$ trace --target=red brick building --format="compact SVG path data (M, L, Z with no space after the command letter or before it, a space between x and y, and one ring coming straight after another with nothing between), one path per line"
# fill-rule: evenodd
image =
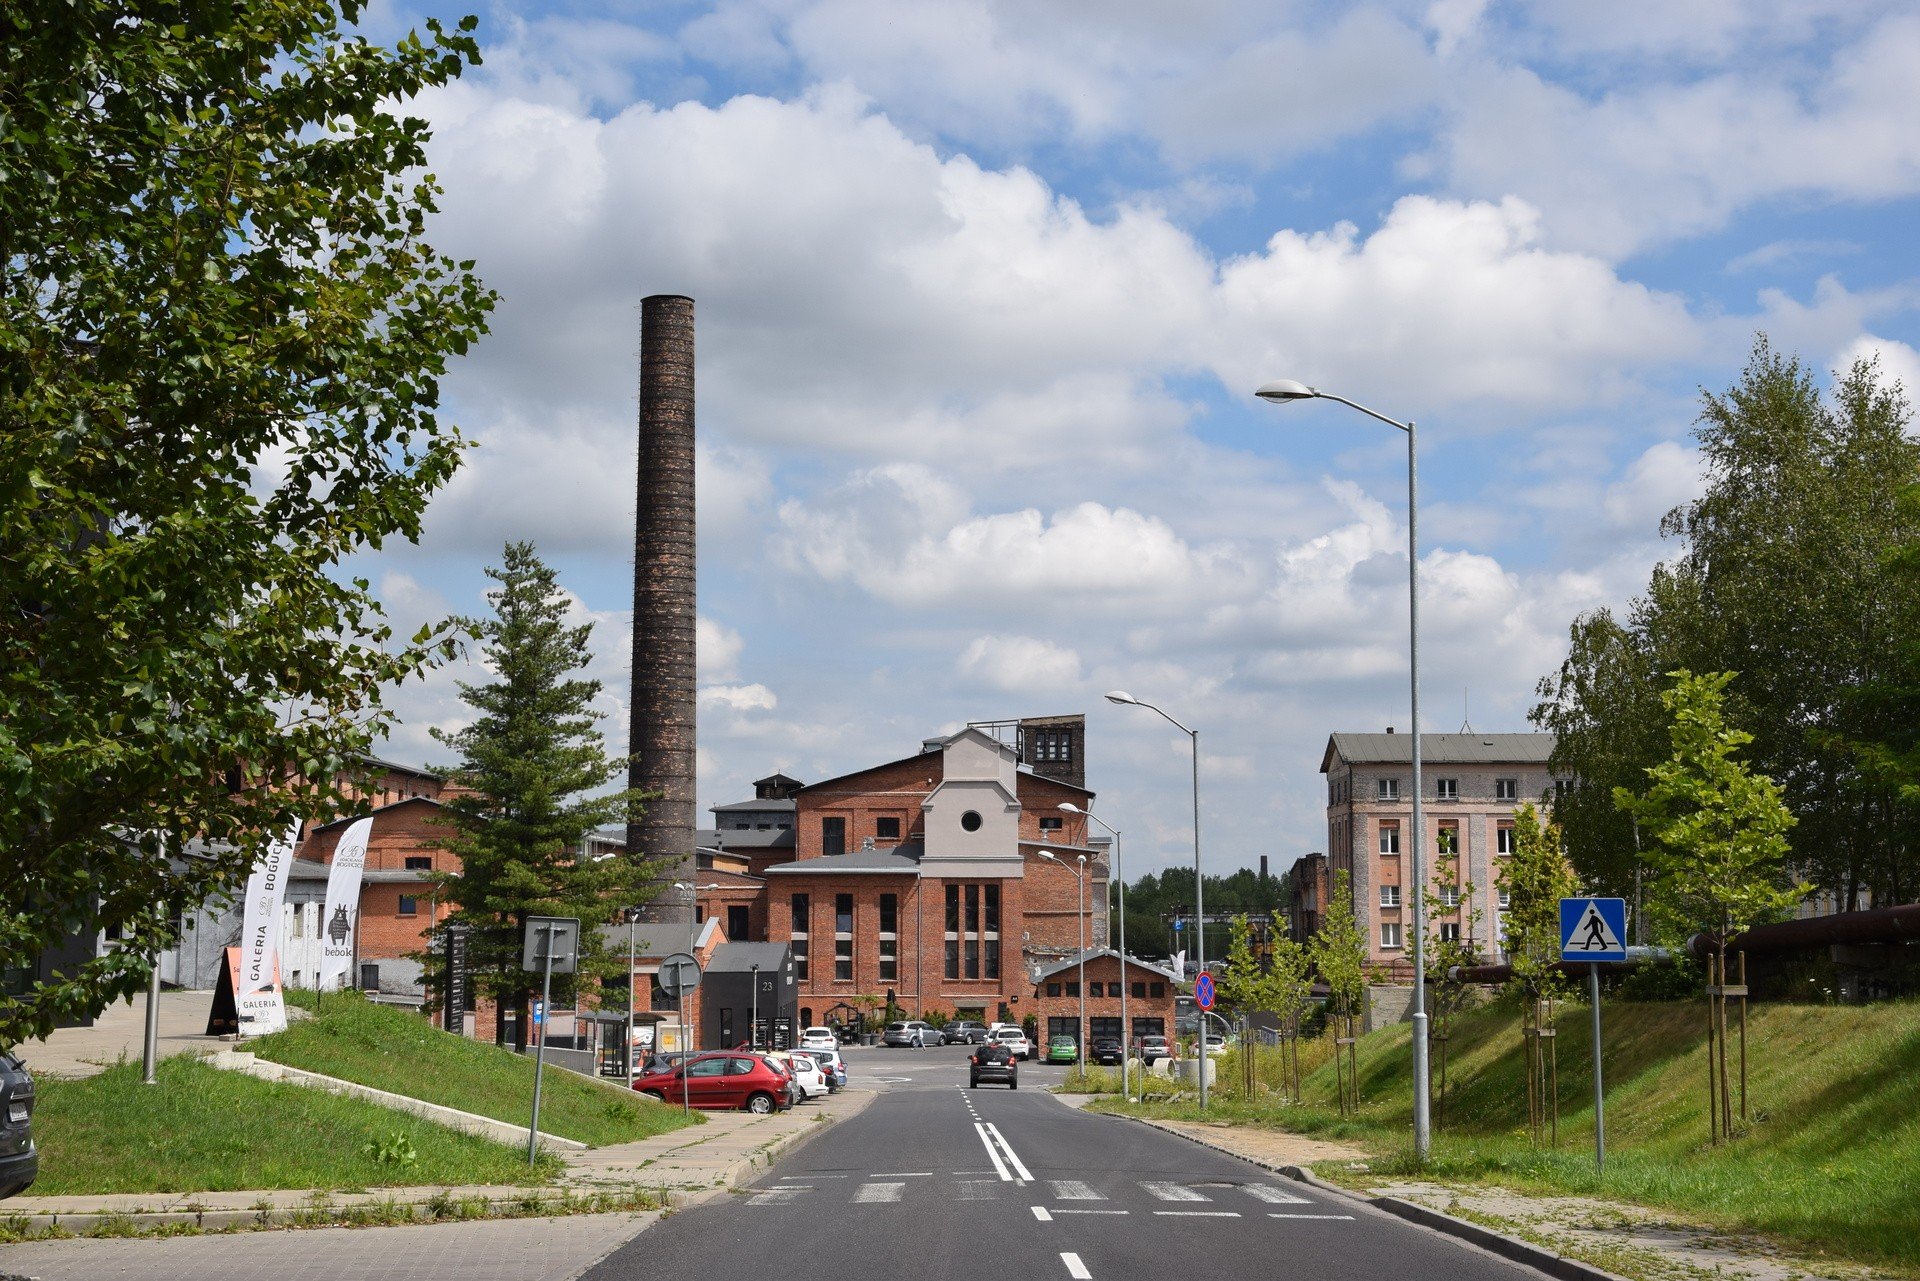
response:
M1173 1035L1177 981L1172 971L1129 957L1123 974L1120 953L1110 948L1090 949L1083 959L1077 954L1041 968L1034 977L1030 1012L1037 1016L1036 1028L1043 1050L1048 1038L1075 1035L1084 1008L1087 1021L1085 1045L1102 1036L1122 1037L1122 984L1126 983L1127 1040L1147 1035ZM1082 1001L1083 972L1085 988L1084 1007Z

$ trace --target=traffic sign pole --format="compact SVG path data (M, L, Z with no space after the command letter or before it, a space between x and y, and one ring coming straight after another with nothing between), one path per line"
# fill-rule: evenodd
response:
M1626 927L1624 898L1577 897L1560 899L1561 953L1563 961L1587 961L1591 1009L1596 1173L1604 1169L1605 1134L1602 1023L1599 975L1600 963L1626 960Z
M1605 1138L1604 1103L1599 967L1598 962L1589 964L1589 988L1592 1012L1592 1043L1596 1171L1602 1173L1604 1166Z
M544 1059L544 1050L546 1035L546 1014L550 1006L552 967L551 946L544 957L541 1014L536 1052L536 1071L527 1158L530 1165L534 1163L537 1156L538 1124L542 1094Z

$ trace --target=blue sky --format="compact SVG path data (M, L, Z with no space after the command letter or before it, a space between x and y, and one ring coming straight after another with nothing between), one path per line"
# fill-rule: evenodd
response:
M400 622L474 611L505 540L534 540L593 620L610 743L624 745L638 303L651 292L694 296L700 347L701 805L727 802L776 768L810 781L903 754L968 720L1086 711L1097 811L1127 833L1128 876L1188 858L1186 741L1145 711L1108 706L1102 691L1124 687L1199 728L1208 870L1290 860L1325 843L1319 756L1329 731L1405 727L1405 455L1400 435L1330 403L1271 408L1250 398L1259 382L1292 376L1421 424L1424 729L1518 730L1578 611L1624 604L1662 554L1658 517L1700 486L1689 434L1700 392L1735 380L1758 330L1823 371L1870 353L1911 388L1920 378L1920 270L1913 233L1920 182L1920 15L1896 3L1425 0L1402 4L747 1L483 9L484 67L420 102L445 194L433 236L503 294L493 333L448 378L452 414L482 447L430 512L424 541L364 561ZM441 760L426 731L461 719L452 668L398 694L394 757ZM367 25L388 37L436 11L387 5Z

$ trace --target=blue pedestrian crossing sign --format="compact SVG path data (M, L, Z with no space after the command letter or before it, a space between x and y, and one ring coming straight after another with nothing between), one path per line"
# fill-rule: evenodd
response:
M1579 897L1560 899L1561 954L1564 961L1626 961L1625 926L1625 900L1620 898Z

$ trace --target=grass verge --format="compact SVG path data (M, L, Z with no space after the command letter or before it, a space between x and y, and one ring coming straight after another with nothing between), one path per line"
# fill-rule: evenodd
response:
M488 1043L448 1035L411 1011L367 1002L356 993L329 993L314 1017L293 1022L286 1031L249 1042L245 1048L268 1060L524 1126L530 1118L534 1061ZM617 1084L605 1083L550 1065L544 1075L540 1129L596 1147L642 1139L702 1122L705 1118L644 1100ZM313 1009L312 992L289 992L289 1001Z
M41 1080L33 1127L42 1154L34 1195L299 1189L544 1182L561 1169L559 1159L545 1153L531 1170L521 1152L371 1103L214 1069L190 1057L163 1059L155 1086L145 1086L138 1064L120 1064L93 1078Z
M1734 1141L1713 1148L1707 1141L1703 1007L1698 1003L1609 1003L1605 1007L1608 1156L1604 1176L1594 1172L1588 1011L1569 1005L1559 1021L1559 1147L1534 1148L1526 1136L1524 1058L1516 1016L1496 1007L1460 1015L1451 1028L1448 1092L1437 1105L1431 1160L1422 1168L1412 1161L1410 1044L1405 1026L1374 1032L1358 1046L1364 1104L1358 1116L1342 1118L1332 1106L1334 1077L1324 1046L1312 1048L1303 1105L1286 1105L1268 1083L1278 1081L1277 1051L1257 1051L1255 1096L1242 1092L1237 1050L1222 1062L1207 1119L1261 1125L1352 1143L1376 1154L1366 1178L1400 1175L1499 1185L1531 1192L1587 1194L1677 1210L1716 1227L1767 1234L1816 1253L1920 1274L1920 1035L1920 1002L1860 1007L1756 1006L1749 1017L1749 1120ZM1201 1119L1191 1094L1177 1094L1135 1106L1104 1098L1096 1108L1177 1119Z

